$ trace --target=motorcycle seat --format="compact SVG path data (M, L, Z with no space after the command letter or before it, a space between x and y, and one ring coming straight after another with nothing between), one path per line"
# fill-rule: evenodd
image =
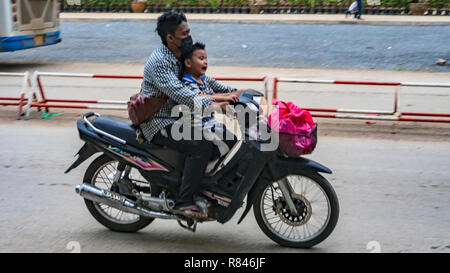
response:
M129 144L136 147L150 150L155 149L160 149L163 147L156 144L152 144L147 142L140 144L137 139L137 134L136 132L137 128L132 125L130 120L116 117L110 117L100 116L91 122L95 127L112 135L125 140Z

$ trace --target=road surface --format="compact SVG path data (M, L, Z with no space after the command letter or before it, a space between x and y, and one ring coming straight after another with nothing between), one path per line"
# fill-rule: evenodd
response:
M333 175L324 175L334 186L340 201L341 212L337 227L328 239L310 250L301 250L280 247L267 238L259 229L251 212L240 226L236 224L242 208L227 224L207 223L199 225L195 234L178 227L177 223L158 219L148 227L136 234L123 234L111 232L99 224L89 213L80 197L75 194L74 187L82 181L83 174L90 161L84 163L67 175L62 174L74 159L74 155L82 145L75 127L75 120L79 114L74 112L50 119L40 120L37 113L28 121L14 121L14 111L2 111L0 118L0 168L2 176L0 199L1 212L0 223L0 252L69 252L74 242L81 247L81 252L234 252L240 253L255 252L370 252L373 240L382 252L450 252L450 183L450 127L446 125L413 124L403 123L396 125L386 122L368 126L361 123L345 122L338 124L319 119L319 143L314 153L308 157L321 163L333 170Z
M450 43L449 26L388 26L325 24L235 23L190 22L191 31L194 41L205 42L210 64L218 66L250 66L315 68L356 69L431 71L450 72L449 65L440 66L436 64L438 58L450 60ZM136 21L77 22L61 21L62 43L51 46L0 54L0 64L18 63L88 62L107 63L127 63L144 64L151 52L161 43L155 31L156 24L154 20L144 22Z

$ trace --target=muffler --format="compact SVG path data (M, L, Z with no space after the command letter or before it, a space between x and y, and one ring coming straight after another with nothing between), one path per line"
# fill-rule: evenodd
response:
M135 202L126 198L126 197L120 194L116 193L103 189L101 189L86 183L81 184L75 187L75 192L84 198L89 200L107 205L122 211L148 217L163 219L171 219L178 220L177 216L160 212L150 210L139 205Z

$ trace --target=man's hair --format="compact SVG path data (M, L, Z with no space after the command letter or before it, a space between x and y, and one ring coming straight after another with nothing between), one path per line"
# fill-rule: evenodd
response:
M205 50L205 44L198 42L196 42L192 47L190 51L186 54L185 58L187 59L191 59L193 55L193 53L197 50Z
M168 34L174 35L178 27L183 21L187 22L186 16L182 13L167 12L162 15L158 17L156 30L161 39L163 44L167 46L167 43L166 38Z

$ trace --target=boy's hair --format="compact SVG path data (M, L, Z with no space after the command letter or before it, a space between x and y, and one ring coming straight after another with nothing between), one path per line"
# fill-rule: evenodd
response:
M190 51L184 56L183 55L182 67L182 71L180 74L180 80L182 79L184 72L185 74L187 69L184 62L185 59L191 59L193 55L194 51L199 50L205 50L205 44L198 42L196 42L192 47Z
M186 16L182 13L167 12L162 15L158 17L156 30L161 39L163 44L167 46L167 43L166 38L168 34L170 34L174 35L178 26L183 22L187 22Z
M192 48L189 52L189 53L186 54L185 58L187 59L191 59L193 55L194 51L199 50L205 50L205 44L199 42L195 42L197 43L193 44Z

